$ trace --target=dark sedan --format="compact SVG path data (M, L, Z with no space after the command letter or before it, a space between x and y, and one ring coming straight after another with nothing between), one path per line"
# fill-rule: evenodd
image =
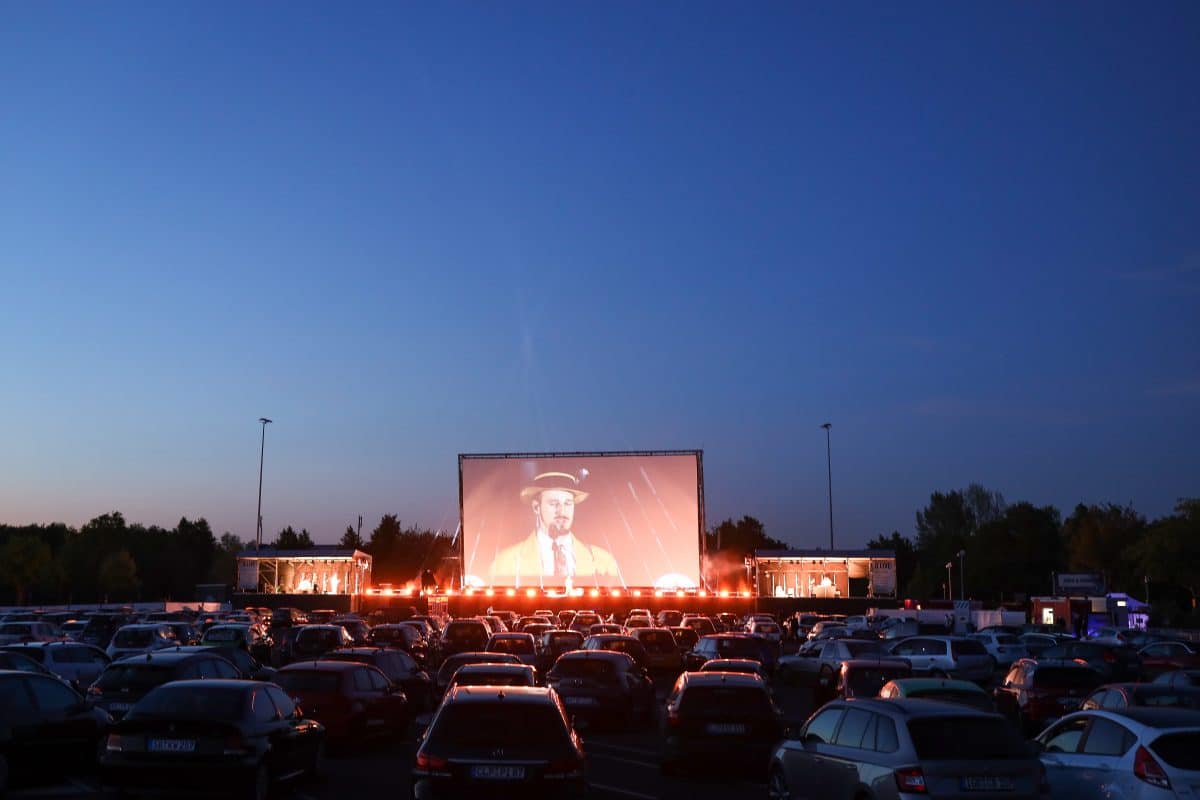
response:
M417 663L409 653L399 650L364 647L356 647L338 650L323 656L323 660L354 661L369 664L377 668L385 674L389 680L401 688L415 711L433 710L434 692L432 679Z
M556 690L569 710L582 718L606 721L632 727L652 721L654 714L655 687L644 671L628 654L605 650L577 650L562 655L547 676L547 685Z
M257 800L265 800L274 782L320 771L325 729L318 723L305 717L284 691L271 684L238 680L177 681L151 691L130 711L109 736L99 765L105 782L122 790L149 788L169 791L173 795L206 791L223 796L240 795Z
M93 763L109 722L108 715L101 710L88 707L81 696L55 676L0 669L0 796L9 784L18 785L53 775L88 769Z
M280 669L276 676L276 683L298 701L306 714L325 725L331 746L338 746L361 740L369 736L405 733L412 716L406 697L380 670L365 663L320 660L299 662Z
M1080 706L1080 710L1103 710L1118 711L1133 707L1173 707L1200 710L1200 689L1187 687L1178 688L1156 683L1122 683L1102 686L1095 690Z
M772 745L783 735L784 729L781 713L775 706L767 686L758 675L715 672L685 672L678 679L666 703L666 715L663 725L663 752L660 764L663 774L673 774L686 767L697 767L706 762L723 770L732 766L760 770L769 757Z
M238 679L242 676L230 662L219 656L209 653L178 652L171 649L112 663L89 688L87 694L92 703L108 712L115 719L120 719L132 706L153 689L171 681L194 679Z
M1084 664L1096 670L1102 676L1102 682L1117 682L1136 681L1141 678L1141 660L1136 650L1129 645L1096 641L1069 641L1041 652L1040 659L1053 660L1066 660Z

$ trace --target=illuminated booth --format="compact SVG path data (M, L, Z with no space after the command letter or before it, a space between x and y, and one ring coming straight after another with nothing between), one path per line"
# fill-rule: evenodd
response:
M883 550L757 550L750 564L758 597L833 599L896 597L895 553Z
M237 587L240 592L267 594L303 595L364 595L371 589L372 556L362 551L331 546L318 545L311 548L294 550L280 550L273 548L262 548L258 551L246 550L237 557Z

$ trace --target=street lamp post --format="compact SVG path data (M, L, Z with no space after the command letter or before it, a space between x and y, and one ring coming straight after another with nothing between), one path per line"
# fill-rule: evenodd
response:
M831 448L830 437L831 423L827 422L820 426L826 431L827 437L827 466L828 488L829 516L830 552L832 552L834 545L833 520L832 495L831 462Z
M947 570L947 599L952 599L952 561L947 561L944 566Z
M959 551L957 555L958 555L960 562L960 600L965 600L965 549Z
M263 464L265 452L265 431L266 425L272 423L270 419L263 417L258 420L262 426L262 435L260 447L260 468L258 492L257 522L256 525L256 558L259 554L262 540L262 519L261 508L262 490Z

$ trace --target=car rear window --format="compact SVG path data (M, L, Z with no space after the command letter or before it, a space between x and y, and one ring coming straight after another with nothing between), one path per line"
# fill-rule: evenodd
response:
M669 632L660 630L646 630L639 634L638 639L643 645L648 652L677 652L677 647L674 638Z
M576 649L582 646L584 638L581 634L575 633L558 633L550 635L550 645L555 648L561 648L568 647Z
M142 664L117 664L106 669L97 681L97 687L103 691L108 691L119 688L128 688L134 691L143 692L168 682L172 677L172 670L164 667Z
M850 670L847 674L847 683L855 696L875 697L884 684L892 680L906 678L911 676L911 670L900 668L857 668Z
M153 637L152 631L144 629L126 630L117 631L112 641L113 645L120 647L142 647L151 643Z
M717 640L717 651L723 658L749 658L755 660L762 660L762 650L759 642L751 639L722 639Z
M566 744L568 736L566 726L557 708L548 704L498 701L494 703L473 702L452 704L445 707L435 720L428 733L428 746L432 749L451 746L455 751L473 747L511 747L525 749Z
M444 633L445 638L449 640L461 641L470 640L487 639L489 635L487 627L481 623L451 623Z
M987 655L986 649L981 642L973 640L956 640L951 643L951 649L952 655L956 658L963 655L974 656L983 656Z
M720 716L735 715L741 716L756 715L766 716L773 713L765 688L735 686L689 686L684 692L680 704L680 712L685 714L716 717Z
M246 705L246 690L226 688L200 688L193 686L177 687L168 685L157 688L136 704L129 714L127 719L155 718L216 720L230 722L242 719Z
M924 760L954 760L1030 758L1029 751L1010 723L998 716L960 717L939 716L908 721L908 729L919 759Z
M54 648L53 655L54 661L58 663L90 663L98 658L96 654L84 647L60 647Z
M883 647L878 643L871 641L859 641L847 640L842 642L853 658L859 658L869 656L880 656L884 655Z
M986 693L982 692L936 689L925 691L909 692L908 697L954 703L989 712L994 711L994 705L992 700Z
M577 659L565 658L559 660L554 668L555 673L561 677L580 678L593 678L597 679L612 678L615 674L613 665L607 661L598 659Z
M531 640L522 638L506 638L494 638L489 645L489 650L493 652L499 652L515 654L532 654L535 652L533 644Z
M1151 744L1151 750L1172 768L1193 771L1200 770L1200 731L1183 732L1167 734L1160 737Z
M1033 687L1038 688L1069 689L1074 688L1094 688L1100 684L1100 676L1090 669L1080 668L1039 667L1034 671Z
M340 691L341 683L341 674L337 672L329 672L310 670L285 670L276 673L274 682L290 692L303 692L336 693Z
M484 671L464 671L460 669L454 676L452 680L454 686L531 686L527 672L501 671L490 672Z
M207 642L240 642L243 637L243 630L236 628L212 628L203 635L203 640Z

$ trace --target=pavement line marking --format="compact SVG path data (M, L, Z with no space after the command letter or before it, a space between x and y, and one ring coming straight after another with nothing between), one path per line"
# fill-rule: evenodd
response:
M626 758L607 754L596 753L589 756L596 759L602 759L608 761L615 761L623 763L641 766L649 768L657 768L659 763Z
M654 795L646 794L612 786L594 783L589 783L589 788L606 792L613 793L636 798L640 800L659 800L658 796Z

